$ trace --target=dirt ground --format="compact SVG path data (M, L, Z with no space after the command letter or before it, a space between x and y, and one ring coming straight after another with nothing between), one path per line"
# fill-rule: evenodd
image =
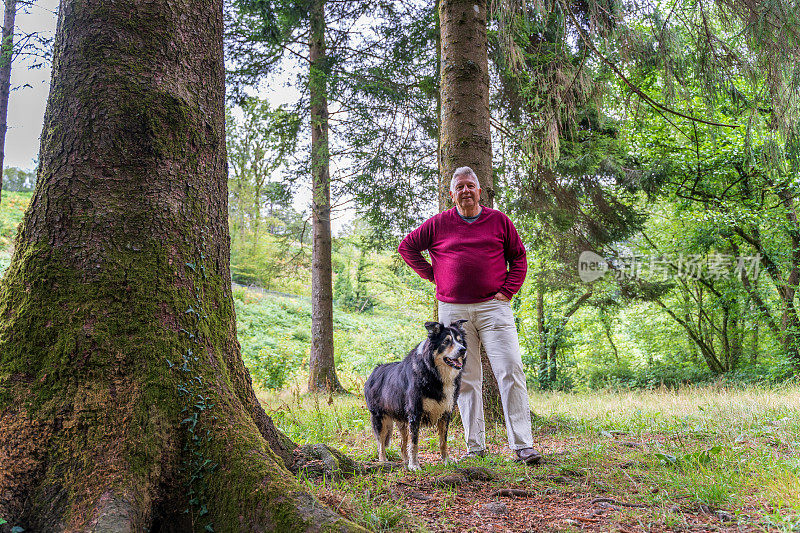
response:
M511 464L511 451L495 445L489 447L490 458L465 461L441 471L423 469L422 473L413 473L401 469L371 497L376 505L387 503L400 507L431 532L487 532L510 533L560 531L643 532L716 531L720 532L767 531L772 530L758 522L759 514L755 508L732 511L685 505L675 499L656 504L639 503L641 490L657 493L659 488L628 486L623 492L593 481L584 472L564 470L564 458L568 457L567 442L552 440L539 443L546 457L541 465L525 467L531 470L529 476L513 477L513 468L524 468ZM329 490L319 494L324 501L344 514L348 514L346 493ZM496 474L493 480L459 477L458 471L469 466L487 470ZM422 466L439 463L438 453L420 451ZM629 462L621 455L610 458L617 468L627 469ZM415 530L415 526L399 525L376 530L395 531ZM517 494L498 493L504 489L516 489Z

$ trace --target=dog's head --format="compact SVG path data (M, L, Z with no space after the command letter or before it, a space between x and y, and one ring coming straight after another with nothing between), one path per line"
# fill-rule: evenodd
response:
M428 339L430 343L431 353L435 367L440 368L444 365L451 368L456 372L460 372L463 368L466 357L466 335L462 326L467 320L457 320L448 327L442 323L434 322L428 322L424 325L428 331Z

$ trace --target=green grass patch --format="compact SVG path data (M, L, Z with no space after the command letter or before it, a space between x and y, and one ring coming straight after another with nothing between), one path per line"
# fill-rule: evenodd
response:
M23 218L32 197L32 192L13 192L4 190L2 193L2 202L0 202L0 276L4 272L10 263L14 238L16 237L17 229Z
M377 531L408 531L421 519L430 531L467 531L484 503L502 501L518 511L499 518L491 515L500 527L525 529L525 512L545 516L537 527L566 531L577 524L595 524L603 530L661 528L738 528L757 530L797 531L800 521L800 387L793 385L780 388L753 387L745 388L703 387L669 390L582 393L531 393L535 439L545 456L545 463L536 469L511 462L502 421L490 423L486 429L490 456L470 462L496 472L497 479L448 489L431 486L436 477L454 472L457 467L438 463L438 443L433 428L423 429L419 440L423 472L413 473L404 470L365 475L326 484L309 484L330 502L347 507L347 516ZM260 393L260 398L279 427L297 442L326 442L362 462L376 461L377 451L363 398L359 395L328 397L275 391ZM615 506L582 523L597 497L645 507ZM452 424L449 439L452 457L465 453L460 422ZM490 496L502 488L525 490L533 495L524 501ZM417 501L408 495L415 490L435 499L435 504ZM389 460L399 460L397 431L389 450ZM541 510L550 506L561 506L550 515Z

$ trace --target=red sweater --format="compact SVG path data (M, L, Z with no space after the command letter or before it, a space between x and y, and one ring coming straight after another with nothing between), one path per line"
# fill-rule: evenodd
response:
M436 283L436 298L440 301L451 303L475 303L490 300L499 292L510 299L521 287L527 272L526 251L511 220L500 211L485 207L476 221L469 223L462 219L454 207L430 218L403 239L398 250L407 264L423 278ZM432 265L422 256L422 250L429 250Z

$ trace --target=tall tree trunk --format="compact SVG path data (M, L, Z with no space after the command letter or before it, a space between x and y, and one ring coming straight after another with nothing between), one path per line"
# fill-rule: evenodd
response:
M441 212L453 206L452 200L449 194L450 178L444 168L442 156L442 92L441 85L436 99L437 111L437 164L439 175L438 184L438 211ZM442 46L441 24L440 20L441 16L440 12L441 0L436 0L435 4L436 14L436 47L438 52L436 60L436 75L438 80L442 81L442 56L441 52ZM434 303L435 312L438 318L438 306Z
M481 184L481 204L492 208L494 194L490 124L487 31L487 1L439 0L440 44L440 64L441 76L440 89L441 123L439 143L440 151L440 208L442 207L441 188L448 187L454 170L461 166L469 166L476 172ZM484 376L483 398L487 422L499 420L502 414L499 389L485 351L482 346L481 357Z
M5 140L8 127L7 123L8 107L10 95L10 84L13 53L13 40L15 23L16 7L16 0L5 0L5 5L4 20L2 32L2 42L0 42L0 203L2 200L2 192L4 161L4 154Z
M544 308L544 292L542 286L537 286L537 325L538 337L539 359L538 379L540 389L544 390L548 390L552 387L549 378L549 364L548 351L549 337L547 329L545 325Z
M10 267L0 287L0 517L29 531L216 531L361 530L317 502L289 472L295 446L277 430L258 403L237 345L230 277L227 214L222 0L61 0L54 52L53 74L42 139L37 189L20 231Z
M603 326L606 337L612 350L614 354L616 367L620 367L621 363L619 352L613 340L612 322L612 318L605 313L601 312L600 318Z
M447 187L454 170L461 166L470 166L480 178L482 190L481 203L492 208L494 196L490 124L487 34L487 8L486 1L440 0L441 64L441 165L442 177L447 180Z
M310 14L310 70L309 75L312 146L311 168L312 174L312 214L313 236L312 265L312 332L308 387L310 391L344 392L337 378L334 359L333 332L333 300L331 250L332 250L329 161L327 85L327 60L325 38L325 0L313 0Z

